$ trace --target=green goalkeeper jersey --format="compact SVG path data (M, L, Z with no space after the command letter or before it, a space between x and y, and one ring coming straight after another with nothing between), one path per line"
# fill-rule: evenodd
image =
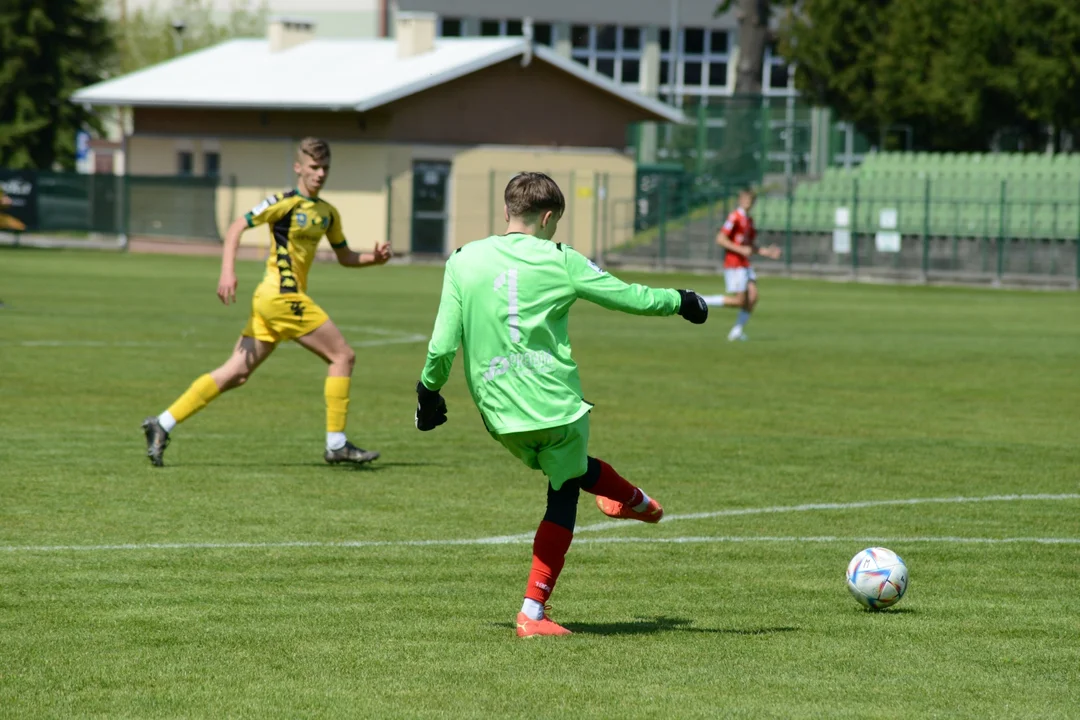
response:
M555 427L572 422L588 412L591 405L584 400L578 370L572 358L567 316L573 303L580 298L614 310L640 315L669 316L678 312L681 300L677 290L652 288L620 281L568 246L518 233L475 241L455 251L446 264L440 305L421 380L428 389L439 390L447 382L456 352L462 346L467 386L489 430L500 435Z

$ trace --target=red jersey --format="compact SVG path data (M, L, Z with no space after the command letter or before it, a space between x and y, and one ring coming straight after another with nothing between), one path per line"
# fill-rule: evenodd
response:
M757 235L751 217L740 207L731 212L722 228L721 232L734 243L741 246L752 246ZM723 266L729 268L750 267L750 259L734 252L727 251Z

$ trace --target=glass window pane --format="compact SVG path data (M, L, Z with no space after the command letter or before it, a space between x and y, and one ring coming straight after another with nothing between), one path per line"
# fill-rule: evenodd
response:
M726 54L729 50L729 35L728 31L722 30L713 30L710 34L710 51L715 54Z
M621 82L626 83L638 83L640 80L640 61L635 59L624 59L622 62L622 71Z
M597 58L596 65L596 72L613 79L615 75L615 63L614 58Z
M598 27L596 35L596 46L597 50L612 51L616 50L616 43L617 27L608 25Z
M508 20L506 28L506 35L511 36L523 36L523 22L519 20Z
M462 20L455 18L443 18L441 21L441 35L444 37L460 37L462 34Z
M499 36L501 33L500 22L497 20L482 20L480 24L480 35L486 37Z
M204 154L204 174L207 176L217 177L220 172L220 154L216 152L208 152Z
M574 61L575 61L587 67L589 66L589 58L588 54L575 53L572 57Z
M702 85L703 66L701 62L685 62L683 65L683 84L689 86L698 86Z
M668 84L670 81L670 62L665 60L660 62L659 80L660 84Z
M661 29L659 36L660 47L662 52L667 52L670 50L671 40L670 29Z
M534 39L537 43L549 46L551 46L553 41L552 34L552 25L548 23L536 23L534 26Z
M572 46L575 48L584 48L586 49L590 47L589 38L589 27L582 25L576 25L571 28L571 34Z
M177 153L178 169L178 175L188 176L193 174L193 153L189 151L181 151Z
M715 62L709 64L709 85L713 87L722 87L727 85L727 81L728 67L727 63Z
M639 50L641 47L641 29L637 27L626 27L622 29L622 47L627 50Z
M769 84L769 88L782 89L787 87L789 78L789 71L788 66L774 63L771 67L771 72Z
M687 28L684 32L684 54L697 55L704 54L705 48L705 31L701 28Z

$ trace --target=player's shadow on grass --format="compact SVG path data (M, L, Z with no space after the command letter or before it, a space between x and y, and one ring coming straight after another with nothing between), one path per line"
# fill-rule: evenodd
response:
M632 621L609 623L567 623L566 627L576 633L611 636L618 635L631 635L678 631L683 632L709 634L728 634L749 636L796 632L799 628L787 626L752 628L721 628L695 627L693 620L682 618L671 618L662 616L651 618L636 618Z
M565 627L576 634L610 636L651 634L665 632L683 632L709 634L723 634L749 636L757 636L796 632L801 628L788 626L749 628L720 628L694 627L694 621L686 618L670 618L663 615L650 618L636 618L630 621L607 623L579 623L575 622L565 623ZM513 627L510 623L499 623L500 626Z
M176 467L281 467L295 467L324 468L330 472L371 472L394 467L437 467L443 465L442 463L425 462L385 462L379 461L357 465L343 463L336 465L329 465L324 462L315 461L301 462L277 462L238 461L233 463L221 462L200 462L178 463Z

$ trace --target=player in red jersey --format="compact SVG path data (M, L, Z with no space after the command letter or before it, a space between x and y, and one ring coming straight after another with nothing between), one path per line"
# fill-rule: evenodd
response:
M738 317L728 336L728 341L747 340L744 329L757 302L756 276L749 259L756 254L769 259L780 259L781 249L774 245L758 248L755 244L756 232L750 213L755 200L755 193L747 188L739 192L737 208L731 212L717 236L717 242L726 252L724 263L724 272L726 295L710 296L705 298L708 304L739 309Z

